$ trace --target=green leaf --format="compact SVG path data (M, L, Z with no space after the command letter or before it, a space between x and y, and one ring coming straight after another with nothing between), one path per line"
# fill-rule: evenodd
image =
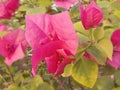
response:
M70 10L70 16L72 20L76 22L76 21L80 21L80 15L78 5L74 5Z
M89 38L84 35L80 33L77 33L77 34L79 41L80 44L84 43L90 40L89 39Z
M113 48L112 42L108 39L103 39L97 44L101 47L102 51L103 49L109 59L112 60Z
M116 87L118 88L111 89L114 90L120 90L120 87Z
M120 10L116 10L114 11L114 15L116 15L119 19L120 17Z
M72 72L73 63L69 64L64 68L64 73L62 75L63 77L67 77L71 76Z
M76 32L77 32L85 36L89 36L89 31L84 29L83 25L82 24L80 20L78 23L77 21L74 25Z
M93 33L95 40L98 40L103 38L104 36L104 29L102 28L96 28Z
M13 84L10 84L12 85L8 86L7 90L27 90L24 86L20 86L16 85L16 83Z
M38 85L43 83L43 81L41 77L40 76L36 76L33 81L32 83L35 83L36 88Z
M24 81L24 77L23 77L22 73L19 73L15 75L14 80L15 78L15 83L18 85Z
M107 58L105 54L104 56L104 54L101 50L101 48L97 45L93 46L91 46L91 47L87 49L87 52L94 57L99 64L104 65L106 61L106 57Z
M119 87L120 85L120 70L116 72L115 72L114 76L115 82Z
M118 29L120 25L120 21L119 23L120 19L120 18L114 15L110 15L109 17L111 21L111 22L115 29ZM116 25L116 23L117 23L117 24Z
M20 87L19 87L14 84L10 84L12 85L8 86L7 90L21 90Z
M120 10L120 3L119 5L118 1L114 1L111 5L113 9L114 7L115 11L116 9L119 10Z
M27 14L34 14L45 13L46 11L47 10L43 7L34 7L36 8L31 8L27 10Z
M77 62L76 63L73 67L72 71L72 75L73 79L77 81L79 83L87 87L92 88L94 85L96 81L98 73L98 67L96 63L91 60L87 59L81 59Z
M40 6L47 7L51 5L52 4L52 0L38 0L39 7Z
M26 5L21 5L18 9L18 11L22 11L20 12L25 11L26 12L29 8L30 10L30 6L27 4L28 5L24 4Z
M94 86L91 90L112 90L113 86L114 88L114 83L113 82L110 78L104 77L102 78L98 78L98 80L97 80L95 85Z
M105 38L106 38L110 39L112 34L115 30L114 28L109 28L111 29L106 29L105 32Z
M101 8L104 15L104 19L107 19L109 17L109 13L111 10L111 6L109 1L108 0L104 0L100 1L101 0L97 0L98 2L97 3L100 8Z
M103 27L109 27L110 28L114 26L111 24L112 23L107 20L104 20L103 23Z
M34 77L36 78L31 79L31 83L30 81L27 86L26 85L27 90L36 90L39 85L43 83L43 81L41 77L39 76Z
M50 85L46 83L41 83L43 84L40 84L36 90L54 90L54 88Z
M98 0L97 4L101 7L99 8L103 8L108 9L112 6L110 6L110 2L106 0L105 2L105 0L103 1ZM104 6L104 4L105 4L105 5Z

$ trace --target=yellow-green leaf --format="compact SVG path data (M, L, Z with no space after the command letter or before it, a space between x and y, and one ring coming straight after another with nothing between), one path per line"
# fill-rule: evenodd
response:
M98 40L103 38L104 36L104 29L100 28L96 28L94 31L93 35L94 35L95 40Z
M31 80L27 86L26 85L27 90L36 90L38 86L44 83L41 77L39 76L34 77L36 78L31 78Z
M98 78L94 86L91 90L112 90L112 89L114 86L113 80L107 77L100 77L102 78Z
M54 88L50 85L44 82L45 83L43 83L38 86L36 90L54 90Z
M69 64L65 67L64 72L62 75L64 77L66 77L71 76L72 72L73 63Z
M52 0L38 0L38 4L41 6L46 7L50 6L52 4Z
M114 90L120 90L120 87L116 87L118 88L111 89Z
M27 14L34 14L45 13L46 11L47 10L43 7L34 7L36 8L31 8L27 10Z
M20 90L22 89L15 84L10 84L12 85L8 86L7 90Z
M83 24L82 26L81 20L80 22L76 22L74 25L74 26L76 30L76 32L80 32L78 33L82 34L86 36L89 36L89 31L84 29Z
M112 60L113 48L112 42L108 39L102 39L98 44L104 51L109 59Z
M88 59L81 59L77 62L76 63L73 67L72 71L72 75L73 79L77 81L79 83L87 87L92 88L94 85L96 81L98 73L98 68L97 64L93 61Z
M100 46L96 45L92 46L91 47L87 49L87 52L94 57L99 64L104 65L106 61L107 56L105 55L103 50L101 50Z
M119 18L120 18L120 10L115 10L114 14Z
M120 85L120 71L119 69L116 73L115 71L114 78L115 82L119 87Z
M84 43L90 40L89 39L89 38L84 35L80 33L77 33L78 39L80 44Z

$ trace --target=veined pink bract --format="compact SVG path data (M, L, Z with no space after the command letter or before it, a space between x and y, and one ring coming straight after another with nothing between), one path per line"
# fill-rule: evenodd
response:
M19 0L9 0L5 2L0 2L0 19L10 19L16 10L17 8L18 10L19 4Z
M93 0L84 10L83 6L81 4L79 5L81 16L81 20L83 25L86 30L88 30L92 28L97 27L103 20L103 14L101 10L96 4Z
M69 16L68 11L53 15L45 14L31 15L27 15L26 18L26 31L25 35L28 42L32 48L34 52L33 51L32 60L32 72L35 77L36 73L36 69L38 64L43 60L45 60L46 64L47 64L48 70L50 73L54 73L55 76L57 76L62 73L63 73L64 69L64 67L72 61L74 60L68 56L74 56L76 53L78 45L78 39L74 29L73 25Z

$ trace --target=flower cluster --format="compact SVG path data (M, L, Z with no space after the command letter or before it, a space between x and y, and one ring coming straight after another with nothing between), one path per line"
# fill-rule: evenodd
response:
M75 57L78 47L78 38L76 33L68 11L67 11L70 7L70 6L75 4L78 3L78 7L80 11L81 19L82 24L85 29L85 30L89 30L93 28L95 28L101 24L103 20L103 13L102 11L94 1L92 1L89 5L84 8L84 6L77 0L55 0L55 4L59 7L63 7L67 10L53 15L48 14L44 14L26 15L25 17L26 25L26 29L25 31L21 29L15 29L11 27L8 27L4 24L0 24L0 34L4 33L4 35L0 37L0 55L4 56L5 58L5 63L10 66L12 63L16 61L25 57L24 51L25 51L28 45L29 44L33 51L32 58L31 56L32 68L32 73L35 77L37 67L40 62L43 61L45 62L48 68L49 73L53 73L55 77L61 74L62 74L66 65L74 61L75 61ZM8 0L5 2L0 2L0 19L10 19L18 8L19 6L19 0ZM119 36L120 34L120 30L117 30L112 34L111 39L112 43L114 47L114 49L112 61L108 60L107 59L107 63L114 67L119 68L120 66L120 40ZM84 57L86 57L95 60L93 56L89 55L89 53L85 53Z

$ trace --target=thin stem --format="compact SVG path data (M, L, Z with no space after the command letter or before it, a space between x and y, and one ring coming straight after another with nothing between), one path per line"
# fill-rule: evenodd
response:
M88 37L87 35L80 31L76 31L76 32L85 36Z
M94 42L93 32L92 28L89 32L89 36L91 37L89 37L91 42Z
M4 82L7 82L4 77L0 74L0 78L2 78Z
M69 84L71 90L74 90L71 83L71 78L69 76L68 80Z
M79 50L78 53L82 53L83 52L87 49L93 44L91 42L90 44L83 49L84 50Z
M83 49L84 50L78 51L78 54L80 54L87 50L90 46L91 48L92 43L90 44ZM81 57L82 56L79 56L76 61L78 61Z
M5 65L7 69L11 79L13 83L15 83L13 75L9 67L5 64Z

